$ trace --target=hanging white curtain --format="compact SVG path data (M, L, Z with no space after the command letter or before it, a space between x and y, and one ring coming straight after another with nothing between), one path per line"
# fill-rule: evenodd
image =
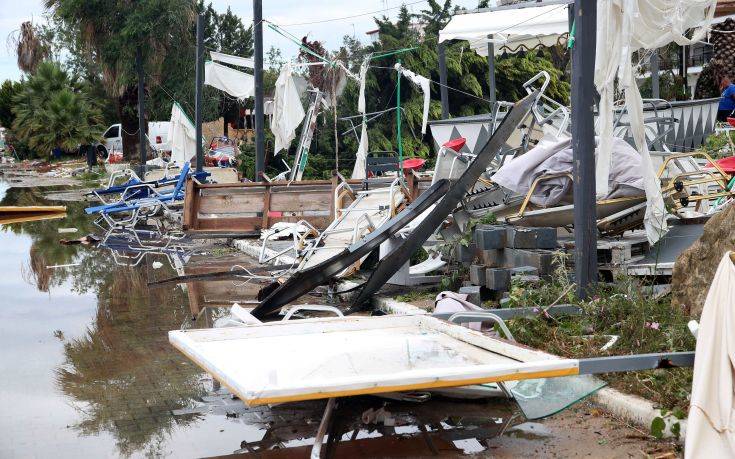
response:
M735 336L733 332L735 325L735 267L728 251L723 257L715 274L705 301L697 334L693 380L688 421L686 432L685 455L686 459L703 458L735 458L735 345Z
M368 143L367 124L364 120L362 123L360 140L358 148L351 178L354 179L363 179L367 178L366 173L366 161L368 150Z
M171 145L171 162L181 166L192 158L196 153L196 129L194 124L188 117L179 104L175 102L172 107L168 136L169 141Z
M632 55L637 50L651 50L659 48L673 41L680 45L687 45L702 40L714 16L716 0L598 0L595 75L595 84L600 95L600 141L596 171L597 197L607 195L612 140L613 120L614 82L617 76L619 88L625 93L625 102L630 117L631 131L636 146L642 157L643 172L647 198L647 207L644 223L649 242L654 243L667 231L666 212L659 182L647 147L643 118L642 99L636 83ZM701 25L705 25L694 32L692 38L687 38L684 34L687 30Z
M428 120L428 115L430 104L430 80L427 78L417 74L400 66L400 64L396 64L396 68L400 71L402 75L409 79L411 82L422 90L424 99L423 107L422 126L422 134L425 134Z
M205 75L204 84L214 87L238 99L245 99L254 96L254 76L212 61L205 62Z
M293 78L291 65L287 63L282 68L275 85L275 91L273 103L273 112L270 120L271 130L275 137L275 143L274 152L277 154L280 150L287 149L294 138L296 129L303 119L305 114L301 101L297 85Z
M369 62L371 57L371 53L365 57L361 65L358 78L359 78L359 87L358 108L358 112L363 114L366 112L365 89L366 81L366 77L369 66Z
M251 58L247 58L226 54L214 51L210 51L210 54L212 61L216 61L242 67L250 68L254 68L254 60Z

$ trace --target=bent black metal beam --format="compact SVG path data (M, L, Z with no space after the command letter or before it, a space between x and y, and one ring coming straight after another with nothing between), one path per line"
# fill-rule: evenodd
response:
M442 223L447 216L453 211L487 168L492 160L501 150L510 136L519 124L526 118L538 96L537 91L518 102L514 105L464 173L455 182L444 197L424 219L417 226L405 240L390 254L379 262L360 293L354 301L349 312L355 312L361 310L373 294L377 291L409 260L411 255L421 246Z
M404 210L361 240L353 244L334 257L306 270L298 272L268 295L251 313L259 319L276 312L283 306L296 299L320 285L327 283L345 269L380 246L386 240L408 224L448 193L449 187L449 181L444 179L438 181L423 193Z

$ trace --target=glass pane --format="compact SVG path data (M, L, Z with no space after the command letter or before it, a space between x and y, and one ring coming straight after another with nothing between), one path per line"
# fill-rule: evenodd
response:
M578 375L572 376L553 378L522 380L509 388L520 408L527 419L533 420L551 416L586 398L607 385L607 383L591 375Z

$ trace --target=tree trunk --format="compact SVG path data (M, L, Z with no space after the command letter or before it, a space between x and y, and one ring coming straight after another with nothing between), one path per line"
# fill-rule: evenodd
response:
M125 88L124 92L118 99L118 117L121 124L121 133L123 148L123 161L139 160L138 148L139 140L138 134L137 91L137 86L132 85Z

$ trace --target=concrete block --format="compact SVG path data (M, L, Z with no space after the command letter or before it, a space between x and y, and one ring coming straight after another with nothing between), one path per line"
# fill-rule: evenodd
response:
M508 291L510 288L510 282L511 278L509 269L497 268L488 268L485 272L485 286L489 289L497 291Z
M519 267L514 267L510 269L512 277L521 276L538 276L539 272L537 268L532 266L521 266Z
M544 227L512 227L507 227L506 235L508 248L525 249L553 249L557 247L557 232L556 228Z
M458 243L456 247L457 247L457 255L458 261L464 264L469 264L473 262L475 258L476 246L473 242L466 246Z
M473 234L474 241L479 250L503 249L506 245L506 231L505 227L492 225L477 225L474 230L474 236Z
M514 267L532 267L537 269L539 276L548 276L552 274L554 269L553 263L554 251L542 249L529 250L521 249L506 249L505 253L507 265Z
M465 286L460 288L458 293L463 294L467 294L467 301L468 301L476 305L481 305L481 287L478 285L471 286Z
M482 265L472 264L469 269L470 281L475 285L483 285L485 282L485 272L486 268Z
M505 265L505 259L504 250L500 249L493 249L489 250L479 250L480 259L484 265L489 268L496 268L501 267Z

